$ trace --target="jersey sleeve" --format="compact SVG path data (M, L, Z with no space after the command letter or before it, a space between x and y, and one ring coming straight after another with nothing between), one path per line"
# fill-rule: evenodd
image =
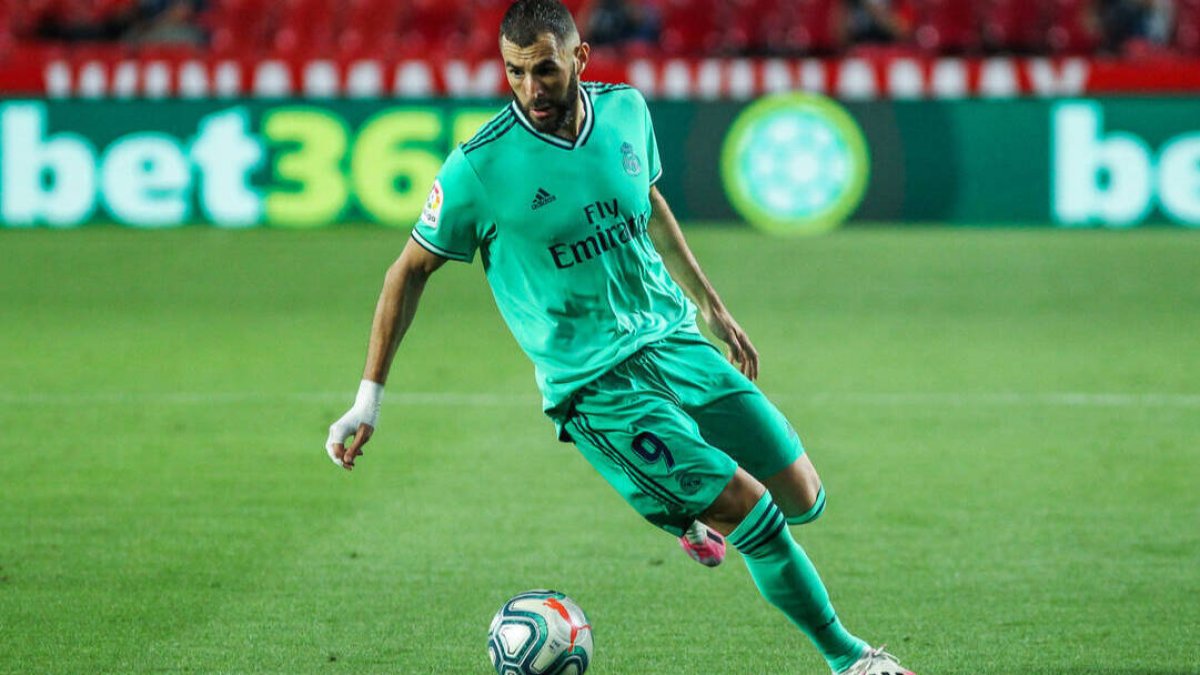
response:
M434 182L422 213L412 231L412 238L420 245L438 256L463 262L472 262L479 245L483 222L482 186L460 148L456 148L446 160Z
M654 185L660 178L662 174L662 169L658 147L652 119L647 105L644 99L639 95L644 113L646 137L646 151L649 170L649 181L650 185Z

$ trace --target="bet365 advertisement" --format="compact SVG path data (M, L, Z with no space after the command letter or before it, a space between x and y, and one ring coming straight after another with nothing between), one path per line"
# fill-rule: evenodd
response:
M665 171L659 185L681 218L691 221L746 221L773 233L813 233L855 221L1125 228L1150 223L1200 228L1200 99L1155 99L876 102L844 104L802 93L743 103L658 102L651 105ZM455 144L466 140L503 105L503 101L340 101L336 102L196 101L16 101L0 102L0 221L4 226L70 228L101 221L145 229L204 224L226 228L262 226L304 228L359 221L406 228L416 220L443 158Z

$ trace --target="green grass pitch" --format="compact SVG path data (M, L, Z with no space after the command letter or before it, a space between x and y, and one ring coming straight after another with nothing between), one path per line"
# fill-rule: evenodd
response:
M511 594L537 586L564 590L582 604L596 628L595 674L822 673L816 651L758 596L737 554L715 571L700 567L623 504L540 414L531 370L495 311L479 266L448 265L434 277L394 370L379 431L353 475L333 468L322 448L327 426L352 402L383 270L405 242L406 233L359 227L313 232L182 230L152 234L101 227L70 232L0 231L0 673L170 672L489 673L484 637L492 613ZM740 227L693 227L688 233L695 252L762 354L762 386L797 426L829 489L829 509L820 521L795 532L818 565L848 628L892 650L923 675L959 673L1136 674L1196 673L1200 611L1200 235L1177 229L1122 232L852 228L814 239L772 240Z

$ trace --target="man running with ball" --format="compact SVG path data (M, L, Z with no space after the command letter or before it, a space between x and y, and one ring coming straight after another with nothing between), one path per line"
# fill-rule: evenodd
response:
M794 429L754 385L759 362L755 348L703 274L664 198L654 186L662 173L654 130L644 98L631 87L579 81L590 55L568 10L557 0L519 0L505 13L499 43L514 101L446 159L408 244L388 271L374 318L363 379L353 408L331 426L326 449L335 463L350 470L374 431L384 387L396 349L411 324L426 282L448 260L471 262L478 253L503 318L534 366L546 413L554 422L561 440L573 442L588 461L645 519L676 536L690 556L709 566L722 562L726 540L740 551L760 592L812 640L835 674L876 675L909 673L892 656L851 634L838 619L815 567L787 528L816 520L825 508L825 491ZM697 316L727 348L728 359L699 333Z

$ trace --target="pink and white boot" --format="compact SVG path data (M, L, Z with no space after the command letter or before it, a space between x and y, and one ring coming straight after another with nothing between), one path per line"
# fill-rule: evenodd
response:
M694 521L683 536L679 538L680 545L688 556L703 565L710 567L714 567L722 563L726 553L726 545L724 537L699 521Z

